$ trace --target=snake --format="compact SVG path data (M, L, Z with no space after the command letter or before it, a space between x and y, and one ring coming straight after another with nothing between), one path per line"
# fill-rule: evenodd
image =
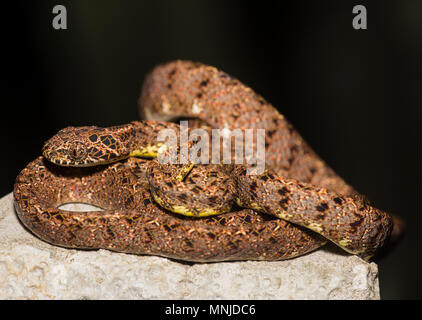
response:
M391 215L374 207L341 178L315 153L287 120L267 101L241 82L216 68L198 63L180 60L157 66L145 79L140 96L141 116L151 120L135 121L125 125L104 128L94 127L69 127L62 130L45 143L42 156L31 163L18 175L14 190L15 206L22 223L43 240L66 247L95 249L103 248L127 253L160 255L181 260L198 262L240 260L278 260L292 258L308 253L331 241L346 251L368 260L387 243L391 235L400 232L402 223ZM266 169L262 174L248 175L245 166L233 166L226 170L210 165L189 166L179 179L180 168L173 165L163 168L155 159L163 144L157 141L157 133L168 128L179 130L178 126L170 121L179 118L190 118L203 127L231 129L265 129ZM107 209L103 211L76 213L57 208L64 202L85 202ZM233 210L232 201L237 202L238 210Z

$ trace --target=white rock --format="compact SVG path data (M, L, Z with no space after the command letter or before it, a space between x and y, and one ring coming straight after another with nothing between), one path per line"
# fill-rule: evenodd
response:
M159 257L122 254L105 250L91 251L73 250L53 246L38 239L25 229L19 221L13 207L13 195L9 194L0 200L0 299L379 299L378 269L376 264L366 262L355 256L347 255L333 248L321 249L313 253L292 260L273 262L258 262L254 261L199 264L186 264Z

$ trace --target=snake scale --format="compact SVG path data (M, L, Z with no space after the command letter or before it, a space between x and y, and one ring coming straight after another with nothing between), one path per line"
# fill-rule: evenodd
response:
M297 257L320 247L330 240L348 252L368 259L387 242L391 234L401 232L401 221L383 211L375 208L340 177L311 149L295 129L270 103L233 77L213 67L188 61L175 61L156 67L145 79L139 102L141 114L146 120L109 128L89 127L69 127L62 130L44 144L43 155L32 162L18 175L14 189L15 206L19 217L26 227L42 239L59 246L90 249L103 248L126 253L159 255L181 260L198 262L240 260L277 260ZM265 129L266 172L258 175L247 175L245 165L229 166L230 170L221 170L210 165L197 165L190 168L178 182L174 180L180 167L159 165L155 158L161 145L157 141L157 133L164 128L180 129L175 123L165 121L189 117L195 125L208 128L245 129L250 128ZM83 202L103 208L97 211L73 212L58 208L62 203ZM226 213L202 218L181 216L173 212L196 216L210 208L217 208L209 214ZM200 209L186 210L198 203ZM235 201L242 209L231 204Z

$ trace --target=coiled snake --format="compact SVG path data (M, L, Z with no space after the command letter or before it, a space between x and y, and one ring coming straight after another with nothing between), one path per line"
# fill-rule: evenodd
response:
M222 166L206 165L189 166L180 179L177 174L187 166L164 165L144 157L155 157L162 145L156 140L160 130L170 128L179 132L179 127L175 123L148 120L109 128L87 127L70 127L62 130L43 145L43 155L28 165L17 177L14 190L15 205L20 219L29 229L45 241L65 247L94 249L99 248L138 254L152 254L189 261L262 260L276 260L296 257L316 249L330 240L348 252L368 259L387 242L394 227L394 233L400 233L401 222L383 211L373 207L319 158L284 117L270 104L236 79L215 68L187 61L177 61L158 66L148 75L144 83L140 99L141 112L144 118L159 120L169 120L177 118L196 118L193 123L210 128L243 129L248 128L265 129L266 172L258 175L247 175L245 166L231 166L224 170ZM57 208L66 202L84 202L101 207L105 211L72 212ZM214 215L206 218L183 217L172 212L193 216ZM249 209L238 209L232 204L236 200L238 205Z

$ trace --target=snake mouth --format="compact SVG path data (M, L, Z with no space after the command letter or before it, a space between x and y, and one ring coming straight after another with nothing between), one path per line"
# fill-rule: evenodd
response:
M99 165L98 163L94 163L76 162L69 160L52 156L51 154L43 154L44 158L48 160L50 162L54 164L59 166L70 167L89 167Z
M55 160L51 161L51 160L49 161L57 165L64 166L73 166L66 161L60 160Z
M56 165L66 167L90 167L97 166L103 164L102 162L101 164L95 163L72 163L71 161L60 159L51 159L47 157L44 156L48 161Z
M54 164L57 165L65 167L73 167L77 168L86 167L91 167L107 165L115 163L121 160L123 160L127 158L128 157L124 157L116 159L115 159L108 161L95 162L81 163L73 163L69 161L65 160L52 160L46 159L48 160Z
M65 158L62 151L60 150L56 150L52 148L49 147L49 144L45 144L42 150L42 154L45 159L54 164L61 166L71 166L71 162Z
M78 167L83 165L78 163L73 162L69 159L66 159L66 158L62 153L55 150L52 150L47 147L43 147L42 154L45 159L54 164L59 166Z
M115 158L108 160L94 161L88 158L84 161L75 161L71 159L61 156L61 154L54 151L49 152L47 151L43 151L43 157L50 162L56 165L64 167L90 167L106 165L114 163L128 158L128 156L123 156Z
M59 166L70 167L88 167L97 165L95 163L89 164L72 163L71 161L56 159L48 159L47 157L47 161L48 160L52 163Z

